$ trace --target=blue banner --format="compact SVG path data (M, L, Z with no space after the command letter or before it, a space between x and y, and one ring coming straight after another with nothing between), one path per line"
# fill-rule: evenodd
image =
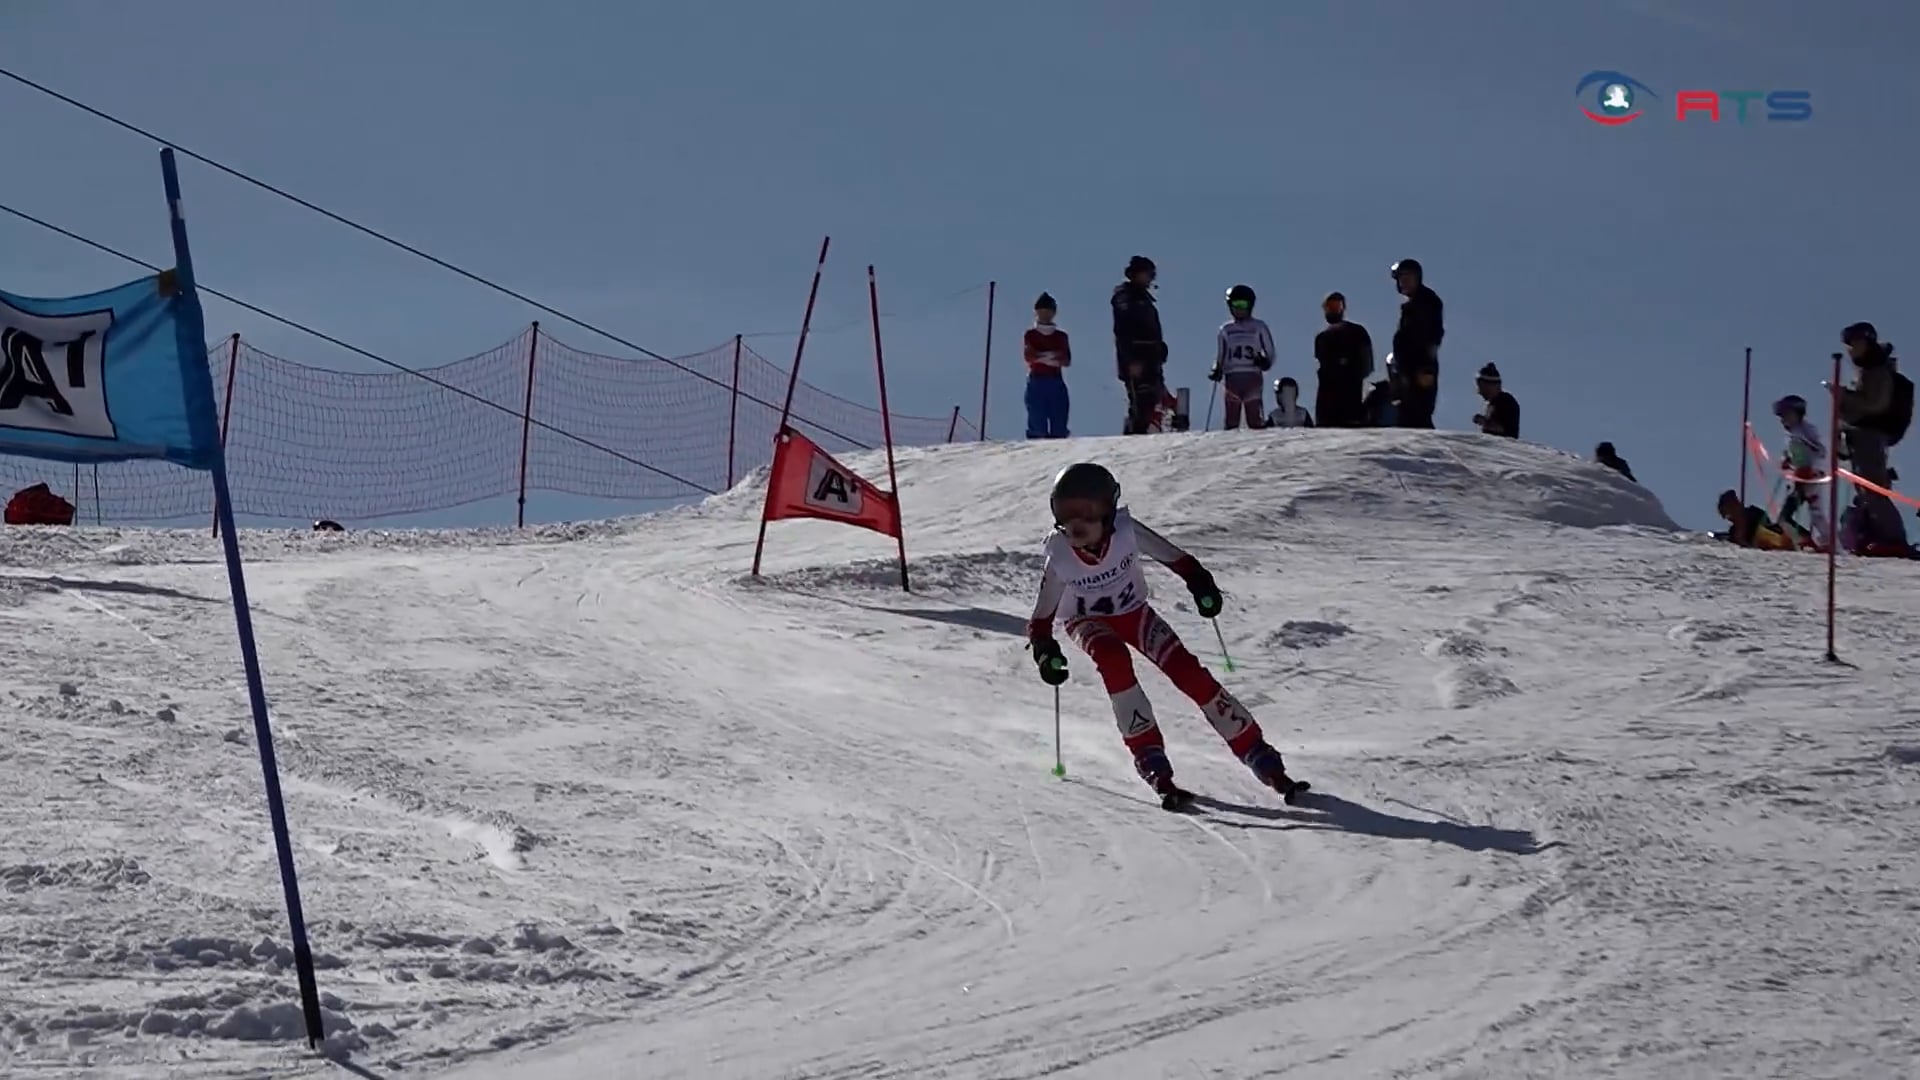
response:
M211 470L220 455L218 421L197 296L179 289L173 273L165 272L96 294L62 299L33 299L0 292L0 453L84 463L160 458L196 470Z

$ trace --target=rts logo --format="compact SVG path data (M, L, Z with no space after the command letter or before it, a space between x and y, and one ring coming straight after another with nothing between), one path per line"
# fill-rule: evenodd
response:
M1750 103L1764 105L1764 119L1770 122L1796 122L1809 120L1812 116L1811 93L1805 90L1737 91L1681 90L1675 96L1675 120L1684 122L1692 115L1704 114L1710 122L1720 123L1724 107L1731 110L1735 122L1745 124L1748 120ZM1607 126L1623 126L1643 116L1642 99L1653 100L1658 96L1651 88L1622 72L1601 70L1588 73L1577 84L1575 93L1583 114L1593 122Z

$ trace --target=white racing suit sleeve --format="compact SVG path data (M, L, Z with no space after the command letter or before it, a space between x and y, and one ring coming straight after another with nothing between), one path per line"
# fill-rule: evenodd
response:
M1034 608L1028 624L1028 636L1030 641L1051 637L1053 624L1061 600L1065 591L1065 582L1048 567L1043 572Z

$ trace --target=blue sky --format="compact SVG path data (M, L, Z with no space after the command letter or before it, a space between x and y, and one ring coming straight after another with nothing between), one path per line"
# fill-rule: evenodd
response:
M1472 370L1494 360L1523 406L1526 438L1581 453L1610 438L1682 523L1709 524L1712 495L1735 480L1741 348L1754 347L1756 409L1787 391L1814 396L1844 323L1867 318L1895 343L1920 342L1912 293L1920 85L1908 73L1920 6L1864 3L1718 2L1224 4L993 0L965 5L846 0L813 3L232 2L141 5L95 0L9 0L0 6L0 63L672 356L744 334L795 330L821 235L835 238L804 374L810 382L872 401L864 266L880 272L894 409L928 416L978 404L986 280L1000 283L990 435L1017 436L1023 427L1018 341L1037 293L1050 290L1078 341L1073 428L1079 434L1117 433L1123 405L1110 365L1105 298L1130 254L1155 258L1175 377L1201 399L1224 288L1250 282L1283 350L1275 370L1309 379L1320 296L1338 288L1384 348L1397 312L1387 264L1414 255L1449 305L1439 422L1468 428ZM202 279L414 367L495 347L539 313L190 162L183 173ZM167 263L154 146L8 82L0 85L11 162L0 173L0 201ZM123 264L0 217L0 288L36 296L89 291L129 277ZM1811 90L1815 117L1803 124L1674 122L1671 94L1684 88ZM1572 89L1590 69L1624 70L1661 95L1640 122L1610 130L1580 118ZM237 330L261 349L314 364L360 369L365 361L213 301L209 334ZM530 515L543 521L608 511L606 504L535 495ZM405 523L510 521L510 499ZM545 318L573 346L620 351ZM767 337L760 351L785 364L792 338Z

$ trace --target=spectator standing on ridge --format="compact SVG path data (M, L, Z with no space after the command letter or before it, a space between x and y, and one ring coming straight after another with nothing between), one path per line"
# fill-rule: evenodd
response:
M1265 374L1271 367L1275 350L1269 327L1252 314L1256 298L1254 290L1245 284L1238 284L1227 290L1226 299L1231 318L1218 330L1216 358L1209 374L1210 381L1222 382L1225 401L1224 430L1234 430L1240 426L1243 413L1248 429L1263 427L1263 387Z
M1637 483L1637 479L1634 475L1627 460L1619 456L1612 442L1604 441L1595 446L1595 461L1622 474L1628 479Z
M1481 368L1476 378L1476 391L1487 404L1483 411L1471 418L1484 434L1518 439L1520 430L1520 407L1516 399L1503 389L1501 374L1495 364L1489 363Z
M1839 388L1842 430L1852 471L1867 482L1890 489L1888 449L1903 436L1912 416L1913 384L1898 372L1892 344L1879 342L1874 325L1860 321L1845 328L1842 338L1856 371L1853 386ZM1903 518L1890 499L1874 491L1861 490L1860 503L1867 525L1869 545L1883 549L1906 549L1907 543Z
M1148 434L1156 412L1160 408L1165 391L1164 366L1169 354L1151 288L1157 277L1157 268L1151 259L1136 254L1129 262L1124 273L1125 280L1112 291L1111 302L1118 374L1128 396L1128 409L1123 434Z
M1316 426L1313 414L1298 405L1299 386L1292 377L1282 377L1275 382L1276 406L1268 418L1267 426L1284 428Z
M1397 360L1404 387L1399 403L1397 427L1432 429L1438 391L1439 351L1444 334L1444 313L1441 298L1424 283L1424 270L1416 259L1403 259L1391 265L1391 274L1402 299L1399 322L1393 336L1392 353Z
M1322 304L1323 316L1328 325L1316 334L1313 351L1318 365L1315 413L1321 427L1364 427L1365 416L1362 404L1366 394L1366 381L1374 369L1373 343L1364 326L1345 320L1346 300L1341 292L1328 293Z
M1065 438L1069 436L1068 424L1070 400L1063 369L1072 362L1068 334L1053 325L1058 306L1050 294L1043 292L1034 303L1035 324L1024 333L1023 354L1028 370L1028 379L1025 393L1028 438Z

